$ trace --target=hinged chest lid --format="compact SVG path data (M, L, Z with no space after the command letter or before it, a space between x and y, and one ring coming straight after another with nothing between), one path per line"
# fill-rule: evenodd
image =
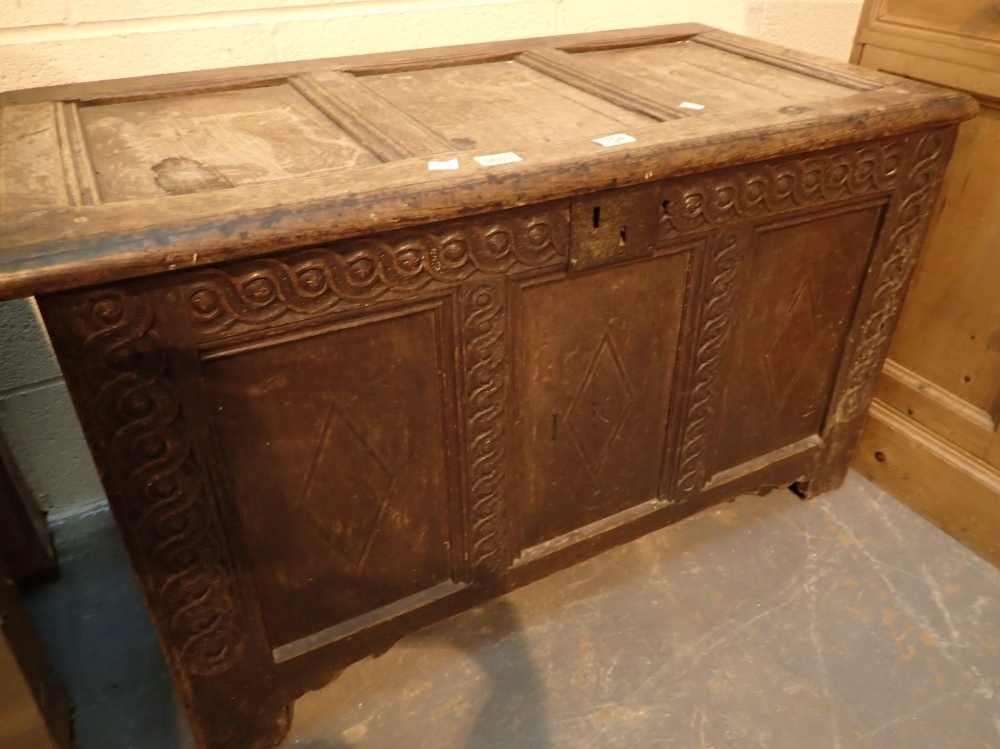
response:
M259 254L280 249L668 177L954 122L972 116L973 106L967 97L870 71L830 62L704 27L687 25L158 77L0 94L0 296L7 297L67 288Z

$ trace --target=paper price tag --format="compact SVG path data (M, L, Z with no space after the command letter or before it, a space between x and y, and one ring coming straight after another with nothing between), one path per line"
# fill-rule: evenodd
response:
M595 139L594 142L605 147L611 147L636 142L636 138L627 134L621 133L607 136Z
M689 102L686 101L679 104L679 107L682 108L694 110L701 110L705 108L705 105Z
M474 157L474 160L482 166L495 166L523 161L516 153L510 152L488 155Z
M458 157L445 161L434 161L432 160L428 162L428 170L432 171L455 170L459 169Z

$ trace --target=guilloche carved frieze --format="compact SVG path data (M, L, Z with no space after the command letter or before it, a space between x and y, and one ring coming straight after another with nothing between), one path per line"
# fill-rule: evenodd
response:
M903 141L885 143L774 163L758 165L707 175L665 182L661 194L663 208L662 225L666 235L686 234L714 225L771 215L796 208L807 207L852 197L891 191L899 180L906 156Z
M185 288L183 302L197 336L205 340L338 310L354 308L386 299L404 297L435 285L456 285L478 272L497 276L519 269L564 265L568 252L568 212L557 207L540 207L536 210L478 217L430 227L380 235L194 273Z

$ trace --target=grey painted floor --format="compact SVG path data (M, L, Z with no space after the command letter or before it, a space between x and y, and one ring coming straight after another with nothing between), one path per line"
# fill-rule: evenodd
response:
M842 490L805 503L784 492L723 505L408 638L380 658L354 665L329 687L300 699L288 745L308 749L376 748L419 749L597 748L799 749L1000 747L1000 572L861 478L853 474ZM185 749L192 746L121 548L105 513L63 524L57 532L64 567L63 580L32 595L29 602L78 706L77 729L80 749Z

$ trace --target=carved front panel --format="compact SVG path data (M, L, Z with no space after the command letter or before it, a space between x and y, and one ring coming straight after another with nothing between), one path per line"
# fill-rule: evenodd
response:
M821 433L833 386L882 210L880 205L837 211L825 217L806 216L757 228L739 301L735 309L731 349L725 369L721 374L721 397L710 476Z
M451 528L458 520L452 511L445 426L454 423L453 356L442 346L450 326L448 309L439 301L383 317L358 321L307 336L219 355L203 363L211 411L245 533L253 575L272 646L283 646L430 588L452 578Z
M668 181L661 186L661 238L711 232L711 248L703 260L703 274L692 348L679 403L684 410L674 461L665 463L664 488L674 487L678 498L695 495L705 488L767 467L770 463L820 445L835 378L879 226L881 208L897 185L907 177L912 143L898 139Z
M674 363L691 254L682 253L629 263L589 273L531 283L521 291L518 313L521 319L516 358L518 405L517 424L520 448L514 463L520 471L517 520L523 548L531 547L656 497Z

